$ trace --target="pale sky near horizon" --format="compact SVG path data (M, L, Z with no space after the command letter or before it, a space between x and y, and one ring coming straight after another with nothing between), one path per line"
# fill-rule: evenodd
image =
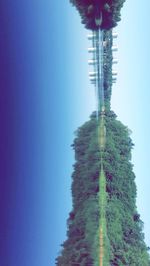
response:
M150 45L149 14L150 2L147 0L141 6L139 1L134 0L126 2L122 10L122 19L116 30L118 33L118 38L117 42L119 49L117 55L119 62L117 67L118 71L118 79L116 84L113 88L112 99L112 108L117 114L120 120L131 129L132 133L131 137L135 145L132 154L132 159L134 166L134 171L136 175L137 195L137 204L138 210L144 223L144 227L145 239L148 246L150 246L150 231L149 233L150 221L149 206L150 202L149 193L150 188L149 165L150 156L149 155L150 145L149 141L150 131L150 106L149 102L150 98L150 92L149 88L150 80L150 66L149 68L150 56L149 49ZM140 5L136 5L138 1Z

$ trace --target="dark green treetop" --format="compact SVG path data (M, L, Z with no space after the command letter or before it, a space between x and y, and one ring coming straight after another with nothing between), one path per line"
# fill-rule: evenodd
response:
M120 12L125 0L70 0L71 3L76 7L80 14L82 23L84 24L87 29L90 29L95 30L99 28L104 29L110 29L116 26L119 21L121 20L121 16ZM101 21L100 26L96 24L96 18L101 18Z

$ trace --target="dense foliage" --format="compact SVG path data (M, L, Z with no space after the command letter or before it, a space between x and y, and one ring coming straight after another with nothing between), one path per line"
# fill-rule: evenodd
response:
M104 49L103 51L104 53L103 58L104 70L103 68L104 74L104 90L105 104L105 108L108 110L110 110L110 105L112 89L112 62L113 58L112 53L112 42L113 44L112 35L112 31L110 30L108 31L104 30L104 32L103 36L105 45L103 49Z
M116 115L111 111L106 111L106 120L107 136L106 149L104 153L104 160L105 158L104 168L107 180L107 230L110 246L110 265L119 266L123 265L140 266L149 266L150 262L142 231L143 226L136 208L136 195L135 176L133 172L133 166L131 162L131 152L133 145L130 136L130 131L116 119ZM76 161L74 165L74 171L72 177L72 185L73 207L68 219L68 223L67 240L63 243L61 253L57 260L56 265L61 266L90 266L95 265L96 258L98 257L98 238L97 234L99 223L99 171L100 167L99 154L100 152L97 143L97 121L95 117L95 113L93 113L90 120L77 130L73 146L75 153L75 157Z
M131 162L131 153L133 145L130 135L130 130L119 121L114 113L111 109L110 105L112 85L112 32L110 28L114 27L120 19L120 10L125 0L70 0L76 7L79 11L83 22L87 28L96 29L95 18L98 10L101 10L103 19L101 26L104 30L104 53L103 57L104 69L104 88L105 106L106 112L105 116L106 136L106 145L103 157L107 197L106 213L107 229L106 226L107 235L105 247L108 253L108 258L104 257L104 266L120 266L124 265L129 266L150 266L150 259L147 246L144 241L143 229L143 225L136 207L136 193L135 176L133 172L133 166ZM101 168L100 161L100 152L98 142L98 122L96 118L96 113L93 113L88 121L77 130L75 139L72 146L75 152L75 159L74 170L72 176L72 191L73 205L67 221L67 239L62 245L62 249L56 260L56 266L95 266L99 265L99 236L100 214L100 190L102 187L99 177Z
M98 229L99 215L98 191L99 189L98 185L99 167L100 167L99 160L99 151L97 147L97 143L96 122L94 118L93 118L77 131L77 136L74 142L73 147L75 151L75 156L76 162L74 166L74 171L72 176L73 180L72 185L73 209L69 216L68 223L68 233L67 231L68 238L63 245L62 255L58 259L57 265L61 266L72 265L93 265L93 260L92 255L97 247L96 239L96 233Z
M102 29L109 29L114 27L118 24L116 23L121 20L121 17L120 12L125 0L70 0L71 3L76 7L80 14L81 18L83 24L85 24L85 27L89 29L96 29L100 26L97 26L95 22L95 18L101 14L102 18L101 30Z

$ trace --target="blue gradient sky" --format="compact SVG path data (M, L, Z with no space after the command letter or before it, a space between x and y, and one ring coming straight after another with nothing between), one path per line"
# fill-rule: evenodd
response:
M71 201L70 188L72 167L74 156L70 146L73 140L73 133L88 117L91 112L95 109L94 92L88 80L87 50L88 44L86 37L87 32L81 24L79 15L67 0L57 2L46 0L0 0L0 121L1 125L0 136L1 141L0 146L0 206L1 210L0 231L0 265L17 266L53 266L60 245L65 238L66 228L66 220L71 209ZM148 102L149 97L148 54L149 38L143 31L143 26L148 30L145 13L147 8L141 14L140 7L134 15L138 25L131 23L133 19L132 4L128 3L124 12L123 20L120 24L119 75L117 84L113 94L113 105L123 122L133 130L133 137L136 147L134 154L134 159L136 166L138 189L138 204L146 225L148 237L148 189L149 185L147 148L149 144L146 139L149 135L148 121L150 112ZM137 57L141 61L138 69ZM139 17L144 25L139 24ZM142 50L143 42L146 49ZM133 31L136 34L133 41ZM127 57L130 61L128 65ZM141 93L141 88L145 93ZM144 121L141 127L144 116Z
M67 0L57 3L47 0L31 0L21 1L1 0L0 5L0 116L1 126L0 135L1 141L0 148L1 164L0 195L1 199L0 256L0 264L10 266L39 266L54 265L54 260L60 248L59 246L65 238L66 228L66 219L71 208L70 185L73 160L73 153L70 146L72 142L74 130L86 120L89 114L89 108L93 109L94 99L92 92L88 87L87 68L86 33L82 26L78 15ZM90 104L83 98L87 95L93 100Z

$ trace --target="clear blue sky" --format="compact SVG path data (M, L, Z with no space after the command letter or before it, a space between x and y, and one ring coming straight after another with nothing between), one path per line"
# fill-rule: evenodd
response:
M88 119L91 112L95 109L94 90L88 80L87 48L89 44L86 37L87 33L80 21L77 11L69 4L69 0L60 1L40 0L0 0L0 118L1 126L0 137L1 141L0 146L0 200L1 213L0 230L0 264L15 266L53 266L55 257L60 249L60 244L65 240L66 228L66 220L71 209L71 195L70 191L72 167L74 156L70 146L74 137L73 132ZM117 84L113 91L113 106L119 117L133 132L132 138L136 145L134 151L134 161L138 187L138 202L139 210L145 223L146 240L150 244L150 236L148 230L150 219L148 215L148 190L150 183L148 174L149 146L148 138L150 133L149 122L150 108L148 102L150 94L148 89L149 81L149 28L148 11L150 6L147 0L143 8L134 1L127 1L120 24L119 33L119 75Z
M81 24L77 12L73 9L68 0L58 2L47 0L1 0L0 5L0 121L1 125L0 136L0 208L1 212L0 229L0 265L23 266L53 266L55 257L60 249L60 244L64 241L66 232L66 220L71 209L71 197L70 192L72 167L74 154L70 146L74 137L73 132L83 123L94 108L94 96L88 82L87 47L86 32Z

